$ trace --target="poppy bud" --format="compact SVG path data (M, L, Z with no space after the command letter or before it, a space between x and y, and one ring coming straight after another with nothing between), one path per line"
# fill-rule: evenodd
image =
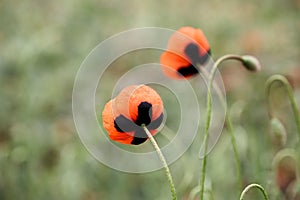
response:
M281 147L285 145L287 141L287 133L285 128L281 121L278 118L274 117L270 120L270 122L271 134L276 144L276 145L280 145Z
M294 184L297 178L297 161L295 157L295 153L294 150L290 149L286 149L279 151L275 156L273 162L276 172L276 181L277 185L283 194L286 194L288 188Z
M241 55L243 65L249 70L252 71L257 72L255 71L259 71L261 70L261 66L260 63L256 57L249 55L243 55L242 57Z

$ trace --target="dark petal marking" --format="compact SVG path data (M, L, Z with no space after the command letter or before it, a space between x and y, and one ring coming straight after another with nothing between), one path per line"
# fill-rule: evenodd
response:
M115 127L117 131L122 132L130 132L136 130L137 126L138 127L135 123L124 116L122 115L118 116L114 121L114 127Z
M140 127L138 127L138 128L135 132L133 140L132 139L131 144L138 145L145 142L147 139L148 138L147 135L144 130Z
M199 71L196 67L191 64L192 65L182 67L177 70L177 72L181 75L185 77L194 75L199 73Z
M146 102L141 102L138 107L138 116L135 123L139 126L141 126L143 124L147 125L151 122L152 112L152 105L150 103Z
M147 127L149 130L154 130L158 128L161 124L163 120L164 114L163 116L163 112L159 117L150 123Z
M188 58L189 58L191 63L195 65L199 60L199 54L200 56L199 49L198 45L194 43L191 43L187 45L184 51L184 52Z
M207 54L211 55L211 49L208 49L207 52Z
M199 55L199 59L198 62L202 65L204 65L207 61L209 58L211 54L211 52L209 49L204 55L200 56Z
M194 43L189 43L191 44L188 44L184 51L185 53L189 58L191 63L195 65L198 63L202 65L204 65L207 61L210 55L211 55L211 51L209 48L207 51L200 49L206 53L202 55L201 56L198 45Z
M146 141L148 137L146 133L140 125L145 124L149 130L152 130L157 129L162 122L163 120L163 114L162 114L156 119L151 123L152 111L152 106L150 103L146 102L141 102L139 106L138 107L138 115L137 119L135 123L124 116L122 115L118 116L114 121L114 127L115 127L117 131L124 133L124 132L128 132L135 131L133 139L130 144L137 145L141 144Z
M148 137L146 133L142 127L138 127L135 132L134 135L135 137L140 138L147 138Z
M138 145L144 143L147 139L148 138L144 138L134 137L132 141L131 140L131 144L136 145Z

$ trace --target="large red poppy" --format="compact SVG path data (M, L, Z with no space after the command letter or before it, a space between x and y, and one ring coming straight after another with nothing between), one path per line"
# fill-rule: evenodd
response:
M121 91L117 97L111 100L106 104L104 109L102 113L103 124L109 135L110 139L124 144L132 144L136 145L140 144L144 142L148 139L147 135L142 127L142 124L146 126L152 135L157 134L157 129L161 124L163 120L163 103L158 93L154 90L148 86L144 85L133 85L125 88Z

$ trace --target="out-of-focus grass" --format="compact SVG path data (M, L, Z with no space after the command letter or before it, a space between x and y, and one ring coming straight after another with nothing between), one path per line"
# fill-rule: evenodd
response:
M300 0L277 1L242 1L232 0L225 2L215 0L209 1L141 1L97 1L93 0L83 1L15 1L1 0L0 5L0 199L123 199L169 199L168 186L162 171L136 175L117 172L99 163L85 150L76 133L71 114L71 100L73 81L81 63L92 48L111 35L131 28L147 26L157 26L175 29L188 25L202 28L210 42L214 59L226 53L253 54L259 58L264 68L259 74L249 74L235 63L226 64L222 71L227 90L227 95L230 106L237 101L245 101L243 111L234 122L238 142L240 151L245 182L259 182L274 194L278 191L274 182L274 173L271 169L271 163L274 153L268 133L268 119L264 94L264 82L271 73L289 74L292 69L299 68L300 38ZM238 192L235 183L235 167L232 150L229 146L229 136L225 131L209 159L208 176L211 181L215 199L236 199ZM184 199L192 188L197 185L201 162L197 157L198 146L196 142L183 157L170 166L174 177L180 199ZM285 122L289 135L295 134L295 126L291 117L291 111L285 98L282 98L279 112ZM117 67L111 69L106 76L117 77L122 74ZM124 62L118 64L123 67L131 67L135 62L125 58ZM296 95L298 106L300 97L298 89Z

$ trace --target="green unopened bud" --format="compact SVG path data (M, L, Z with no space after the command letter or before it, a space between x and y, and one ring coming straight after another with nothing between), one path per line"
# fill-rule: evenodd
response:
M240 58L242 58L242 62L243 64L248 70L256 72L256 71L260 71L261 70L261 66L260 63L256 57L249 55L245 55Z
M285 128L281 121L278 118L274 117L270 120L271 132L271 133L273 137L279 144L279 145L284 146L286 144L287 140L287 133Z

